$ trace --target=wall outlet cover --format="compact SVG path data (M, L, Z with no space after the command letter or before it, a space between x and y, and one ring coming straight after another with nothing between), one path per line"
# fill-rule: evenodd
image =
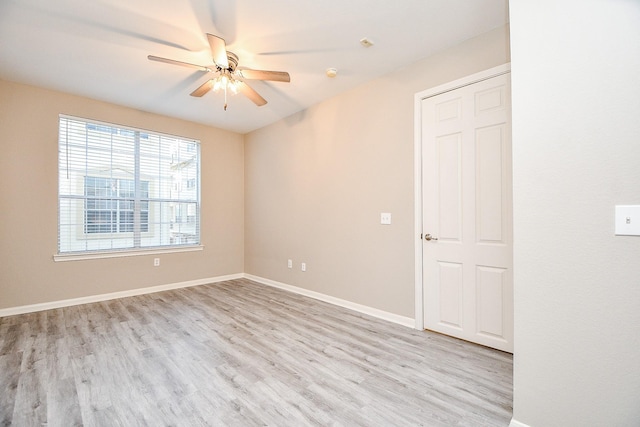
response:
M384 225L390 225L391 223L391 213L381 213L380 216L380 223Z

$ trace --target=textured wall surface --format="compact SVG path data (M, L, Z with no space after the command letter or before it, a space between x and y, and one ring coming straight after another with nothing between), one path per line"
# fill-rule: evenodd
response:
M619 204L640 204L640 42L640 3L636 1L608 1L600 0L556 2L551 0L539 2L511 1L512 91L513 105L515 312L514 420L529 426L631 426L640 422L640 237L614 236L614 205Z

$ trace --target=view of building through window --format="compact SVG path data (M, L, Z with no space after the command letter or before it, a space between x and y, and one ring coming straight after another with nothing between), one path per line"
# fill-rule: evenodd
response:
M146 131L92 122L61 115L59 125L59 229L58 250L60 254L179 246L200 244L199 222L200 202L200 146L198 141Z
M127 179L114 179L99 177L92 177L86 176L84 182L85 198L85 212L84 229L85 233L121 233L134 231L135 181ZM140 213L140 232L148 232L149 227L148 218L149 211L148 192L149 181L140 181L141 192Z

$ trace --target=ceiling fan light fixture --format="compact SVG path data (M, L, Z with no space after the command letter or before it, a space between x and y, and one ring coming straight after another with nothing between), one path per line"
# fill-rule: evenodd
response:
M237 93L237 87L238 81L229 74L225 72L212 80L212 88L215 93L221 89L229 89L236 93Z
M238 86L239 82L236 80L232 79L228 84L228 86L230 90L234 95L238 93Z

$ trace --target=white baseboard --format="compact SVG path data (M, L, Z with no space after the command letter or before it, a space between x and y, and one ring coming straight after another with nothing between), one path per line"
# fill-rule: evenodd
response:
M41 311L66 307L76 305L98 302L152 293L175 289L184 288L243 278L246 277L241 273L229 275L181 282L169 284L116 292L83 297L29 305L0 309L0 317L4 317L14 315Z
M312 298L342 307L347 308L365 314L384 320L392 322L406 327L415 328L415 319L391 313L381 310L352 302L309 290L268 279L248 274L245 274L244 277L250 280L269 286L281 289Z
M332 304L411 328L415 328L415 320L413 319L327 295L313 291L264 278L247 274L240 273L230 275L194 280L130 290L55 301L0 309L0 317L29 313L77 305L104 301L176 289L202 285L236 279L245 278L266 285L309 297ZM524 427L517 424L509 427Z
M509 425L509 427L529 427L528 425L515 420L516 419L512 419Z

